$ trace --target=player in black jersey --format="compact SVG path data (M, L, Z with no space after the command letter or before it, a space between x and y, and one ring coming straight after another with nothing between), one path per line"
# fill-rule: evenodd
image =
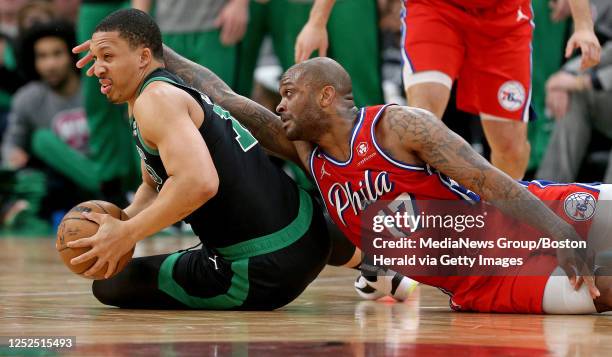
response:
M281 170L274 166L253 137L226 110L215 104L205 95L183 84L181 80L163 68L161 35L157 26L148 14L129 8L112 13L98 25L92 38L90 48L95 58L93 69L101 84L101 92L113 103L128 103L133 134L142 161L143 183L136 193L133 203L125 209L130 220L120 221L107 215L91 214L86 216L101 226L94 236L71 243L70 247L92 247L87 253L73 259L74 264L96 258L97 262L85 273L90 276L108 264L107 277L114 272L118 259L139 241L180 220L190 223L203 244L201 249L133 259L123 271L112 278L93 282L93 293L103 303L122 307L139 308L266 309L278 308L294 300L318 274L326 263L330 252L330 244L320 207Z
M369 281L366 285L363 276L358 277L355 287L359 295L368 299L375 299L382 296L389 295L399 300L405 299L414 286L414 282L394 272L384 269L362 264L361 252L357 249L328 221L333 248L328 264L356 268L361 267L370 272ZM187 79L189 84L201 90L211 94L215 101L222 102L240 120L249 122L259 120L266 122L265 116L274 115L256 103L233 93L230 88L211 72L205 68L194 64L182 58L166 48L164 52L164 58L169 67L180 72L182 77ZM93 286L97 296L102 300L118 306L106 297L111 296L120 296L116 289L122 289L122 284L117 284L114 278L112 284L97 283ZM148 293L150 284L145 283L156 278L156 268L160 265L159 260L163 260L166 256L161 256L156 260L143 261L153 263L152 268L144 270L151 276L138 281L145 282L142 289L139 284L134 290ZM154 167L150 164L143 167L143 172L148 171L148 175L143 175L143 180L148 180L153 187L157 186L156 181L162 181ZM242 146L249 146L252 139L249 132L245 133L241 126L233 122L233 127ZM134 127L133 134L137 140L138 150L143 158L151 151L139 138L138 122L131 122ZM180 85L180 80L171 74L164 73L155 80L170 81L188 91L194 93L192 89ZM264 146L276 137L268 131L263 130L256 133L258 137L262 138ZM82 52L90 49L89 41L75 48L75 52ZM89 52L79 63L80 68L93 58ZM229 116L227 112L221 108L213 105L213 110L225 117ZM110 92L107 85L108 81L103 81L102 91ZM92 66L88 71L88 75L92 75L95 68ZM197 92L196 97L211 101ZM121 296L131 296L124 292ZM129 279L126 283L135 284ZM281 206L275 209L285 209ZM289 275L284 279L291 279ZM278 189L284 189L280 185ZM157 76L153 73L152 78Z

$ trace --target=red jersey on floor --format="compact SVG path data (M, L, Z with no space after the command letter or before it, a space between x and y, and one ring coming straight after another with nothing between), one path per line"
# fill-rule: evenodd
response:
M318 147L313 150L310 160L310 169L330 215L334 222L355 245L361 246L362 229L368 229L362 225L361 219L364 211L369 205L381 200L399 202L413 200L465 200L480 201L479 196L428 165L417 165L401 162L389 156L377 142L375 136L376 123L383 118L387 105L361 108L350 141L351 153L347 161L342 162L331 157ZM513 276L439 276L411 277L416 280L439 288L451 297L450 304L453 309L465 311L541 313L543 292L550 273L557 265L554 254L538 256L528 260ZM600 192L595 186L580 184L556 184L534 181L521 183L531 192L542 200L566 201L576 195L588 196L596 201ZM584 236L591 222L592 210L586 212L578 205L565 205L557 214L574 225L579 233ZM528 269L536 265L542 270L542 265L548 273L541 276L521 275L521 269Z

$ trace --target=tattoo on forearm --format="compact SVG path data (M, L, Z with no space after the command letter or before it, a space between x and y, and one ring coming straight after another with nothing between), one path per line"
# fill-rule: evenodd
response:
M246 126L262 145L270 151L292 160L296 160L295 149L286 137L280 119L273 113L261 105L236 93L214 73L206 68L181 57L164 45L164 58L167 68L180 77L189 85L205 93L215 102L227 110L241 123Z
M450 130L431 114L425 111L403 110L388 116L391 131L403 142L414 148L418 155L426 162L433 167L479 195L485 200L493 204L505 213L539 228L544 232L558 234L568 234L567 223L551 211L543 202L514 180L496 168L471 148L471 146L455 133Z

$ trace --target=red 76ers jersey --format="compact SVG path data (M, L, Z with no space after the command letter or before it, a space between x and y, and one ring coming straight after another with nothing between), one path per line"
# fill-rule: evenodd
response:
M351 153L347 162L341 162L331 157L318 147L313 150L310 159L310 169L330 215L335 223L356 246L361 247L362 227L360 217L369 205L380 200L391 201L390 210L398 208L400 203L412 200L481 200L478 195L466 189L428 165L415 165L398 161L387 155L377 143L374 130L387 106L374 106L361 109L350 139ZM451 296L451 307L456 310L472 311L521 312L542 312L541 299L548 276L543 276L439 276L413 277L422 282L435 286ZM597 186L581 184L560 184L538 181L520 183L542 200L557 201L561 204L552 209L561 217L573 225L581 236L586 237L595 211L595 204L599 197L599 190ZM535 257L531 263L552 271L557 264L554 256L541 255ZM517 285L525 288L512 290Z
M387 107L382 105L362 108L355 124L351 138L351 153L347 162L341 162L331 157L318 147L312 151L310 163L311 172L321 193L330 216L347 237L357 246L361 246L360 237L361 226L360 215L368 205L380 200L394 201L421 200L456 200L460 199L479 200L478 195L462 187L452 180L427 165L421 166L401 162L394 159L384 152L375 139L374 128Z

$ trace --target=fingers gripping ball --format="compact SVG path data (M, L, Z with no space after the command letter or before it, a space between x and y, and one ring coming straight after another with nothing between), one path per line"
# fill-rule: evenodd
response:
M88 251L90 247L80 248L69 248L67 245L68 242L92 236L96 233L99 227L97 223L83 217L81 213L86 212L92 212L104 214L108 214L115 218L123 220L127 220L128 218L124 211L115 205L108 202L95 200L84 202L79 204L70 210L63 218L58 228L56 243L56 248L65 265L74 273L81 275L97 262L95 258L75 265L70 264L70 260ZM123 270L132 257L134 250L133 249L121 257L117 265L114 275ZM108 267L108 263L104 268L99 270L93 278L97 280L104 279L104 274Z

